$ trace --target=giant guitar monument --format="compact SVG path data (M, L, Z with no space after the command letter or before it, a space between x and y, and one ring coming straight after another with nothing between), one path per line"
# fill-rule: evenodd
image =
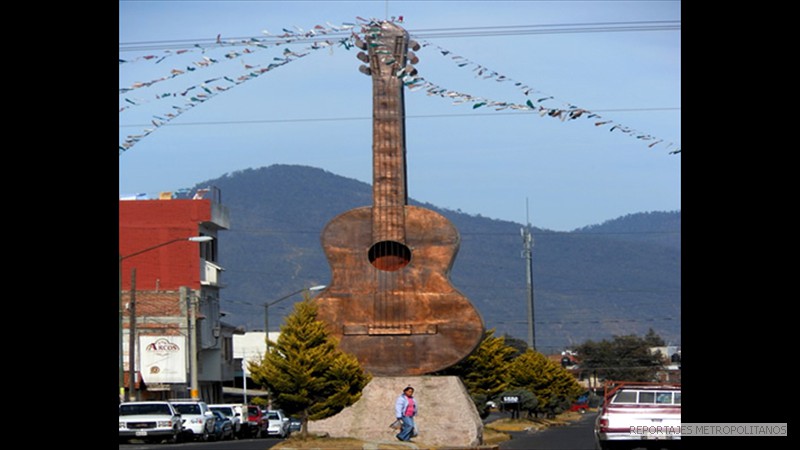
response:
M404 81L415 74L416 57L407 47L417 49L405 30L392 21L373 21L363 27L365 40L356 39L357 46L368 53L360 52L358 58L368 64L359 70L371 76L373 92L373 204L344 212L330 221L321 234L322 245L331 267L332 281L315 299L318 309L318 319L324 322L342 350L356 356L362 367L374 377L363 391L361 399L335 416L309 424L309 431L337 437L352 437L371 441L394 440L394 432L388 426L394 419L393 403L402 388L411 383L421 407L417 422L422 429L417 440L428 445L473 447L482 444L483 426L474 404L458 377L428 375L454 365L469 355L480 343L484 335L483 321L474 306L450 283L449 274L461 241L458 231L446 218L434 211L408 204L406 168Z
M332 270L332 280L328 288L317 296L319 319L327 323L330 331L339 341L341 349L356 356L364 369L377 376L420 375L445 369L466 357L476 348L484 334L483 321L471 302L450 284L449 275L460 241L458 231L445 217L429 209L408 205L406 170L404 87L403 76L416 70L408 61L417 57L408 53L409 38L407 32L392 22L373 22L365 31L368 54L360 53L359 58L370 64L361 71L371 74L373 90L373 205L350 210L334 218L322 232L322 244Z

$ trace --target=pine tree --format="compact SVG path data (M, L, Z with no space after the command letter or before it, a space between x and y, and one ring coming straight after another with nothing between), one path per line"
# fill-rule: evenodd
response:
M485 332L484 338L477 348L464 360L440 373L442 375L454 375L459 377L474 401L479 412L482 417L488 416L489 412L485 402L494 398L506 389L508 385L504 375L507 367L511 360L516 354L516 350L512 347L506 345L504 337L494 337L494 328Z
M510 386L532 391L538 400L536 411L545 413L551 416L564 411L582 390L575 377L558 364L540 353L529 349L508 365L507 372L507 380Z
M260 363L251 363L249 367L252 379L269 390L275 403L288 414L297 416L302 420L301 437L307 438L307 420L317 420L332 416L359 399L362 391L371 378L360 366L355 356L343 352L338 349L336 340L328 333L324 323L317 320L317 306L307 297L303 302L297 303L292 314L288 316L276 343L270 342L269 350Z

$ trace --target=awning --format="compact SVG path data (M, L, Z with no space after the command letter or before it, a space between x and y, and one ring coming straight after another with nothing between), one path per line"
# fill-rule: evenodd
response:
M223 394L234 395L244 395L245 393L249 396L265 396L269 394L269 392L265 390L256 389L252 389L248 388L246 391L242 388L222 386Z

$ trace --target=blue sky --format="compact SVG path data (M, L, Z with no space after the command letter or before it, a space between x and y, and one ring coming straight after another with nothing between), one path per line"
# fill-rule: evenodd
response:
M492 108L427 94L425 90L405 91L409 196L416 200L471 214L525 223L527 202L530 221L536 227L565 231L637 212L681 209L681 154L668 153L681 147L681 29L653 30L656 23L680 24L681 4L677 1L307 1L119 1L119 7L120 89L165 78L147 87L120 92L119 143L148 129L154 130L119 155L119 194L169 192L240 170L278 164L301 164L371 183L371 79L358 71L357 50L334 44L314 51L306 41L264 48L232 44L251 37L266 39L285 32L360 23L356 18L377 19L403 16L402 26L425 47L417 52L419 76L450 92L518 105L551 96L540 105L557 109L572 105L597 113L602 119L561 120L529 111ZM222 91L168 120L160 121L187 99L161 95L186 91L201 93L201 81L217 78L235 79L277 60L287 50L307 55ZM591 27L619 28L636 23L647 31L584 32ZM527 96L510 82L498 82L500 75L533 89ZM195 64L206 57L218 61L204 69ZM613 125L623 126L635 132L609 131ZM441 36L443 28L457 32L455 36ZM475 76L480 67L494 77ZM631 134L654 136L653 140L638 139ZM583 32L552 32L569 28ZM171 77L174 69L188 73ZM235 50L240 56L224 57Z

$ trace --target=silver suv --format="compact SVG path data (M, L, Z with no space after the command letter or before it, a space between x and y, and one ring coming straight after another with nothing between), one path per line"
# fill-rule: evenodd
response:
M133 438L153 442L160 442L164 440L173 443L178 442L182 432L181 417L177 410L167 401L142 401L140 402L127 402L119 404L119 439L121 443Z
M183 427L183 432L188 435L187 438L204 441L208 441L210 437L214 432L214 426L215 418L208 405L204 401L190 400L172 400L170 402L175 408L181 416Z

